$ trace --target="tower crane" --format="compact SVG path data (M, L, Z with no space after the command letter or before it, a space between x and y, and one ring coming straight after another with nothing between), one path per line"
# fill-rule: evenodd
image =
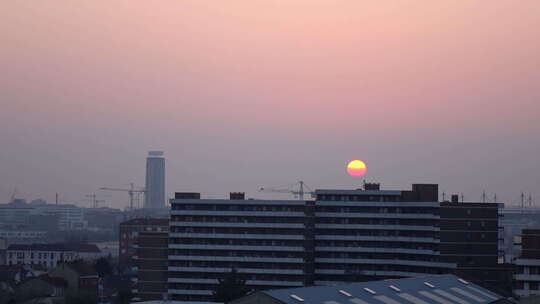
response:
M85 195L85 197L87 197L91 199L93 209L94 208L98 208L98 204L100 203L104 203L106 201L104 200L97 199L97 195L94 193L92 194Z
M130 183L130 189L117 188L107 187L101 187L100 190L114 191L118 191L127 192L129 196L130 200L130 210L134 210L134 197L136 193L138 194L147 192L144 188L135 189L134 183Z
M302 181L298 181L298 182L293 184L284 186L272 187L268 188L262 187L259 190L259 192L263 192L284 193L290 193L292 194L300 200L304 200L304 194L310 194L313 198L315 194L313 190ZM306 187L308 191L304 190Z

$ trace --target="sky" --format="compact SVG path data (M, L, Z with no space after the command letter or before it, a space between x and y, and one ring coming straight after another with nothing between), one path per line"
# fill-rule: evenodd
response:
M301 179L312 188L360 188L363 179L347 175L346 164L350 159L362 159L368 164L367 181L380 182L385 189L410 189L411 183L439 183L440 193L463 193L466 201L479 201L484 190L490 198L497 192L498 202L517 203L521 192L532 193L540 207L540 1L532 0L454 1L255 0L111 1L2 1L0 8L0 200L7 202L16 187L18 197L53 200L58 192L62 201L91 206L84 196L96 192L110 207L126 208L127 194L98 191L102 186L125 187L131 182L144 186L145 157L149 150L164 150L166 158L167 197L178 191L197 191L208 197L226 197L230 191L245 191L249 197L293 197L259 192L259 187L285 186Z

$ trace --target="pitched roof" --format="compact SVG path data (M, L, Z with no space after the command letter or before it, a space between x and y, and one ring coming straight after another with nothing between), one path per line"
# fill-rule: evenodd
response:
M68 267L69 268L78 273L79 276L96 276L98 275L94 268L89 264L88 264L81 260L75 260L77 261L59 263L57 267L58 268Z
M58 277L52 277L47 274L45 274L38 277L38 278L54 286L59 287L65 287L67 286L67 282L65 279Z
M67 249L65 245L66 244L12 244L8 246L7 250L16 251L69 251L68 247Z
M450 304L468 303L473 304L481 303L485 304L494 303L502 299L502 297L478 286L461 279L453 275L434 275L424 277L345 284L336 286L320 286L263 291L261 292L285 304L348 304L352 303L371 304L396 304L404 303L437 304L443 303Z
M71 251L87 253L97 253L101 252L99 248L94 244L87 244L79 243L75 244L65 243L53 243L51 244L12 244L8 246L7 250L14 251Z
M77 252L82 253L99 253L101 252L99 248L94 244L77 243L75 244L65 244L65 247L71 249L69 250Z

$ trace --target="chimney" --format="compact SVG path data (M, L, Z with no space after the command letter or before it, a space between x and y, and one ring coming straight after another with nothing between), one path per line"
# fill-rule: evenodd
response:
M374 190L379 191L380 189L380 183L364 183L364 190Z
M230 200L245 200L245 193L243 192L230 192Z

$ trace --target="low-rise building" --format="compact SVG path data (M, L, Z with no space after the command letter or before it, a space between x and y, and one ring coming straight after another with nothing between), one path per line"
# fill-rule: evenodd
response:
M364 304L369 303L392 304L408 303L423 304L469 304L473 303L494 304L508 304L512 303L500 295L496 294L453 275L433 275L417 278L412 278L351 283L337 286L319 286L299 288L280 289L256 292L227 303L232 304L290 304L313 303L336 304L345 303Z
M100 257L100 250L96 245L90 244L10 244L6 251L6 265L13 265L19 264L28 265L42 265L48 268L56 267L61 262L67 262L79 259L90 260L96 259Z
M16 286L15 296L18 301L27 301L39 298L41 300L46 298L59 302L63 301L68 282L62 278L52 277L46 274L38 277L32 277L22 282Z
M67 281L67 292L71 294L86 294L98 297L98 291L99 277L97 273L90 264L79 261L75 261L73 262L64 262L60 263L54 268L49 271L49 276L61 278Z

